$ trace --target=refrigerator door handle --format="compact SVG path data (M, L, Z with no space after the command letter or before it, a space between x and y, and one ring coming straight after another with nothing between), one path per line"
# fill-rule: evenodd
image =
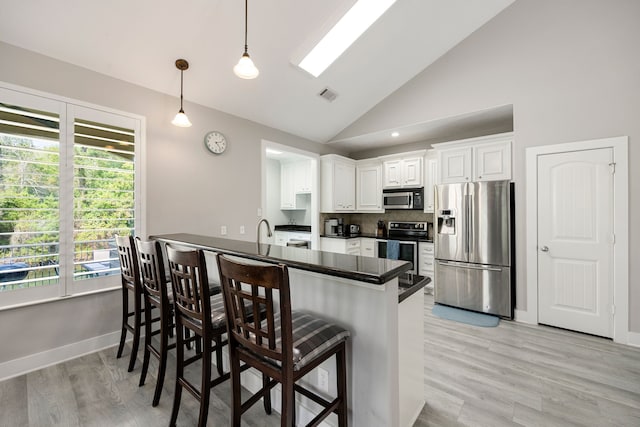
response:
M464 199L465 221L465 231L464 238L465 240L463 244L465 252L467 256L466 259L469 260L470 250L471 229L470 231L471 224L471 220L470 216L471 214L470 195L465 194Z
M448 266L457 267L476 270L483 270L499 272L502 271L502 268L496 267L484 266L480 266L472 264L461 263L457 262L443 261L439 260L438 262L443 265Z

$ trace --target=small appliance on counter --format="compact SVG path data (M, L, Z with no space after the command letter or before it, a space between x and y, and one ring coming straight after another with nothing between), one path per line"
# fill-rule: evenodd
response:
M385 222L383 220L379 220L377 223L376 237L387 237L387 231Z
M344 223L342 218L338 218L337 233L338 236L344 236L345 234L345 228Z
M356 236L360 235L360 225L356 224L351 224L347 226L348 235L351 236Z
M325 220L325 227L324 234L327 236L338 236L338 227L339 227L338 223L338 219L327 219L329 220Z

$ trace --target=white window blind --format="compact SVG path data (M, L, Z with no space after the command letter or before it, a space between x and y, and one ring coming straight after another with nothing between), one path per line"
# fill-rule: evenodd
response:
M138 235L139 224L135 221L140 208L138 166L136 162L141 123L137 118L0 88L0 307L119 286L119 262L113 235Z

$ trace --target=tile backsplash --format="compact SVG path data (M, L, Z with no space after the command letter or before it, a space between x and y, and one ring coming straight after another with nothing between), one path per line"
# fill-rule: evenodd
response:
M324 221L331 218L342 218L345 224L356 224L360 225L361 233L368 234L375 234L377 227L377 222L382 219L387 225L389 221L410 221L433 222L433 214L420 211L408 210L394 210L383 213L320 213L320 230L324 231Z

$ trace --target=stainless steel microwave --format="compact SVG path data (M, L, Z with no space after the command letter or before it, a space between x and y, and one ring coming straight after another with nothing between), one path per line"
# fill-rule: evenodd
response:
M424 210L424 188L418 188L416 189L403 189L383 190L383 203L385 209L396 209L419 210Z

